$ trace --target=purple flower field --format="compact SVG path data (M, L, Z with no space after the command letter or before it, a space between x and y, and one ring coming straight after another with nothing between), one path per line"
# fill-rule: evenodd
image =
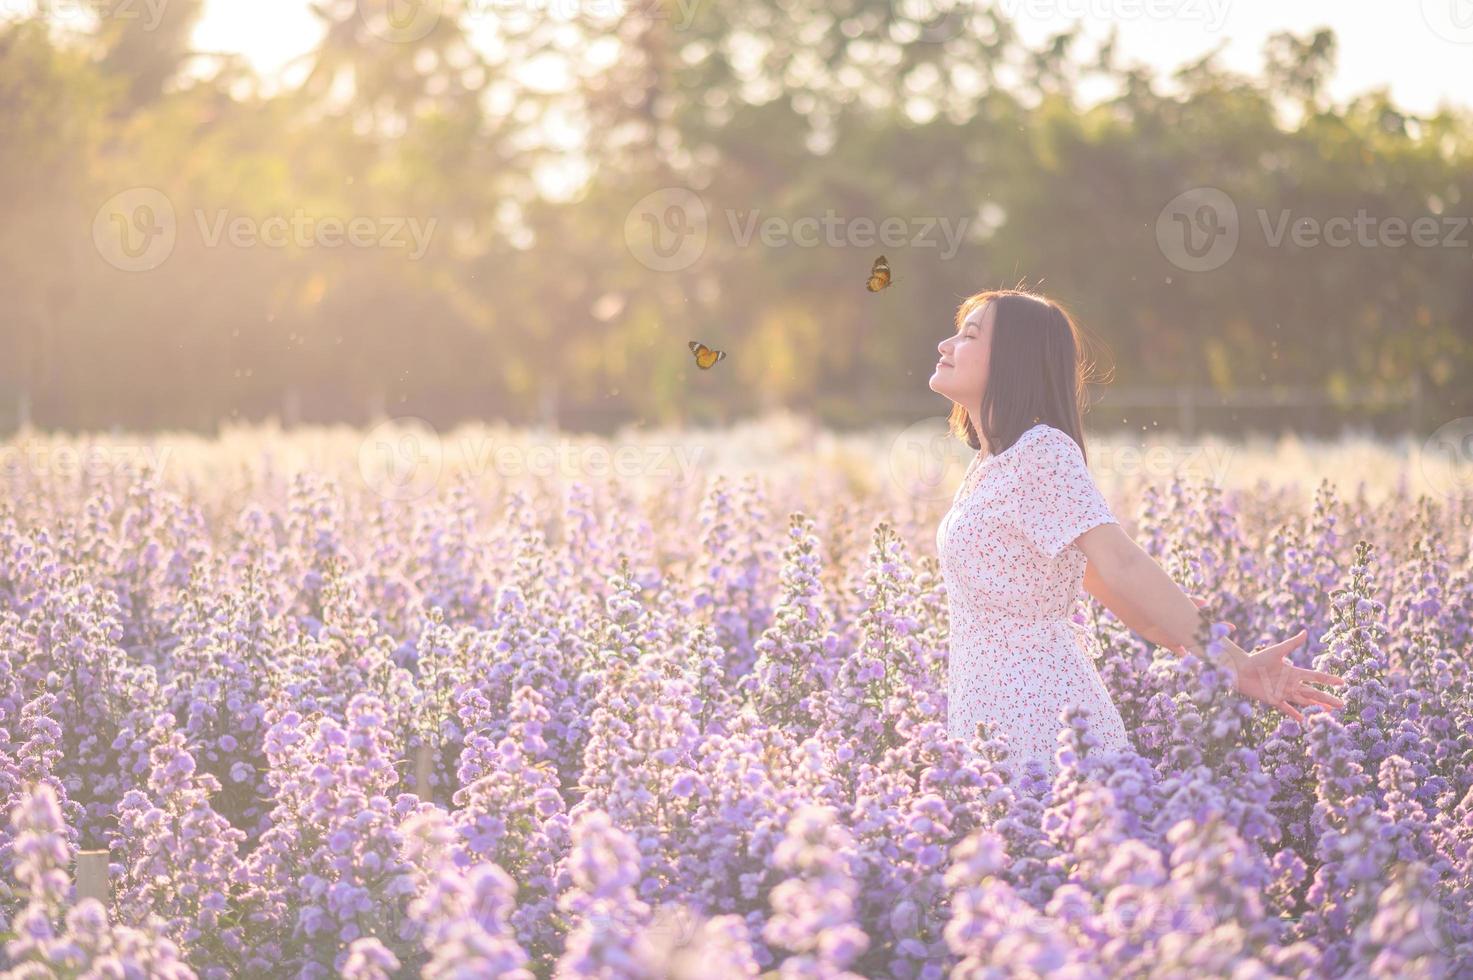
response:
M1057 779L1015 778L1005 743L982 730L969 745L945 737L947 605L933 550L938 503L916 508L893 488L858 489L837 474L699 474L695 480L520 479L450 473L412 501L376 491L357 466L358 442L274 433L252 446L94 472L7 473L0 518L0 968L11 977L1074 977L1473 977L1473 509L1466 499L1399 492L1374 503L1355 491L1356 473L1333 474L1304 496L1265 486L1249 492L1171 478L1111 502L1133 536L1249 650L1307 628L1311 637L1294 659L1347 677L1342 711L1308 710L1304 726L1235 695L1224 670L1151 646L1085 597L1076 615L1101 640L1103 675L1139 754L1101 752L1082 712L1064 718ZM76 896L76 852L106 849L109 904Z

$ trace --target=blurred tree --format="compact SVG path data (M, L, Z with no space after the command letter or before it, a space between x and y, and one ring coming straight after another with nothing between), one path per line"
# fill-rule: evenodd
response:
M37 398L57 381L57 336L76 323L78 293L84 287L79 267L95 255L88 240L92 223L93 171L105 135L104 118L117 93L82 52L53 45L43 22L31 20L0 27L0 196L7 218L0 226L0 296L4 296L0 340L0 420L19 421L30 417Z
M91 4L97 17L95 43L99 52L97 63L105 76L121 80L124 95L113 104L114 112L121 115L130 114L160 98L171 83L175 82L191 55L190 38L203 10L203 0L173 0L156 4L101 2Z
M0 25L0 191L11 219L0 231L0 420L29 411L44 425L200 426L267 415L361 422L378 413L423 415L442 425L469 416L547 417L609 431L627 420L720 419L784 403L858 423L946 409L924 384L960 299L983 288L1026 284L1065 301L1106 349L1116 383L1273 386L1391 399L1413 377L1423 385L1428 421L1473 413L1473 249L1453 236L1473 194L1473 115L1453 106L1425 117L1401 111L1382 90L1333 106L1325 95L1337 48L1329 30L1270 38L1260 78L1225 71L1214 50L1175 71L1170 94L1144 66L1123 63L1113 36L1090 50L1076 29L1029 48L996 8L922 0L764 1L716 7L677 3L525 7L479 2L407 5L381 0L319 0L324 33L292 89L266 90L239 60L189 50L200 0L170 4L158 23L103 17L79 37L37 18ZM1222 190L1238 213L1239 244L1220 268L1192 272L1165 255L1156 226L1170 200L1193 187ZM142 188L164 195L175 221L172 248L156 269L119 269L94 235L109 201ZM646 212L695 199L706 220L700 255L672 269L650 260ZM277 244L234 240L228 229L287 219L305 227ZM1366 240L1300 242L1293 233L1371 217ZM378 230L368 245L326 245L321 228L358 219ZM1437 244L1391 244L1387 232L1420 220L1438 226ZM695 338L730 353L713 371L696 370L685 344ZM897 281L879 294L862 288L871 261L887 254ZM699 227L687 220L652 230L677 239Z

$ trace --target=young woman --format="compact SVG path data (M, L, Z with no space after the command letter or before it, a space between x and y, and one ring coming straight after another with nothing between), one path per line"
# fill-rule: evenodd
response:
M937 546L950 607L949 736L970 741L980 720L1008 737L1011 763L1040 765L1052 776L1062 709L1072 701L1088 710L1091 730L1103 749L1117 751L1131 747L1120 716L1093 663L1098 649L1091 634L1069 618L1081 585L1129 627L1159 645L1206 655L1196 638L1201 617L1196 604L1122 529L1086 468L1080 406L1085 387L1078 332L1073 320L1058 304L1026 291L998 290L971 295L958 309L955 334L938 344L940 358L929 386L954 402L950 425L977 451L937 532ZM1344 685L1342 677L1294 666L1284 658L1307 639L1304 631L1250 655L1226 638L1222 644L1239 691L1303 721L1298 706L1343 707L1343 701L1310 684Z

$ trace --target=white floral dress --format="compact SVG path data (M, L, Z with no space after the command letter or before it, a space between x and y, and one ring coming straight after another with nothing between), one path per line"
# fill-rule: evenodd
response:
M1054 759L1064 706L1074 702L1088 710L1090 730L1103 750L1114 751L1130 748L1122 720L1094 664L1099 646L1086 628L1070 619L1082 588L1087 559L1073 542L1086 529L1117 521L1088 471L1081 449L1068 434L1046 423L1037 423L996 456L978 451L937 531L937 547L949 605L948 735L970 743L979 719L1008 738L1012 766L1035 760L1052 776L1058 769Z

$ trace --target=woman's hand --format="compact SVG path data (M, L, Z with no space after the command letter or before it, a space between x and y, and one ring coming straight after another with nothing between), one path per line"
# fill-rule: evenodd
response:
M1343 678L1325 672L1297 667L1285 660L1286 656L1305 642L1308 631L1302 630L1288 639L1264 648L1250 655L1230 643L1231 662L1236 678L1237 691L1247 696L1263 702L1283 712L1298 722L1303 723L1303 715L1295 706L1317 705L1331 709L1343 707L1344 703L1340 698L1309 686L1313 683L1343 686L1346 682ZM1186 647L1179 646L1177 651L1186 654Z

